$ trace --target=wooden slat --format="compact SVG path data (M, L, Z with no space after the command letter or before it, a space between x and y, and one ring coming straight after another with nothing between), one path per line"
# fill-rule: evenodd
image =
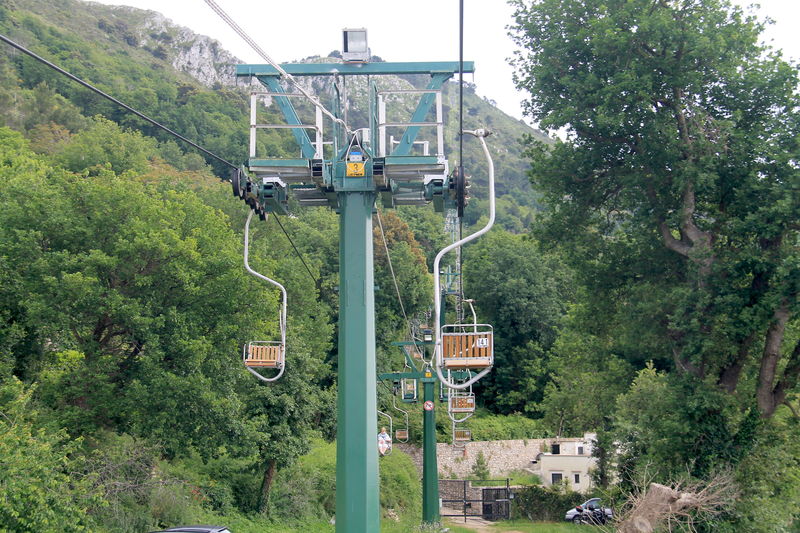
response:
M276 367L280 366L281 352L281 345L258 345L252 344L248 346L248 352L245 364L250 367Z
M492 365L491 359L483 357L471 357L469 358L460 358L444 359L444 366L447 368L486 368Z
M446 368L480 369L492 366L493 352L491 331L476 332L450 333L443 334L442 341L444 364ZM479 341L485 342L486 346L478 346Z

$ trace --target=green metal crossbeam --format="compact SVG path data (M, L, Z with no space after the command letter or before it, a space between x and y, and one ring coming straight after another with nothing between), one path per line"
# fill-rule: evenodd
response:
M299 118L293 105L288 97L276 96L275 99L286 120L287 124L292 125L301 125L302 123ZM315 157L315 150L306 131L299 128L293 128L292 131L296 141L300 147L303 157L310 159ZM259 76L258 80L263 83L274 93L283 93L285 92L279 82L278 78L271 76Z
M459 71L459 62L453 61L449 62L381 62L357 64L337 63L289 63L280 65L286 72L294 76L321 76L338 74L343 75L387 75L448 73L452 75ZM270 65L246 64L237 66L235 75L239 77L260 76L280 76L279 71ZM474 61L464 61L463 73L474 73Z
M421 126L409 126L406 130L398 146L392 151L391 155L400 156L408 155L412 147ZM423 122L435 101L436 94L430 93L426 93L421 97L416 109L411 119L411 123L416 123ZM427 89L432 90L436 90L440 89L444 82L453 76L452 72L446 73L434 73L429 83Z

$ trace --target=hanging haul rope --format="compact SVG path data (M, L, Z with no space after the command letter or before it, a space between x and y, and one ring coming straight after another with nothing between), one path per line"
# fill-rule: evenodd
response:
M405 323L409 328L409 332L413 339L413 333L402 299L397 278L394 271L392 262L382 222L381 212L377 210L376 214L382 240L387 258L387 262L394 285L397 298Z
M292 75L287 72L266 53L214 0L205 0L207 5L218 15L255 51L269 64L279 72L281 76L288 81L304 96L333 121L343 126L348 134L353 132L344 121L325 108L320 101L308 92Z
M285 369L286 333L287 303L287 292L283 285L253 270L249 264L249 228L253 213L252 209L248 214L244 235L244 265L248 273L279 288L282 296L279 319L280 335L280 341L252 341L246 344L243 349L243 362L248 371L261 380L267 382L274 382L281 377ZM278 373L273 377L267 377L257 372L258 368L268 368L277 369Z
M434 304L435 344L434 348L435 366L438 377L447 387L460 390L467 389L490 371L493 364L493 336L491 324L454 324L441 326L440 275L440 265L442 257L448 252L478 238L491 229L495 220L495 190L493 162L484 138L490 134L487 130L479 129L461 133L476 136L481 143L489 168L489 219L486 225L474 233L451 244L440 251L435 258L433 267L434 277ZM456 383L449 376L451 370L462 370L470 372L470 377L464 381ZM472 370L478 370L477 375L471 376ZM449 374L445 377L444 372Z
M200 151L206 155L234 169L239 168L235 164L213 153L153 119L89 83L45 59L3 35L0 35L0 40L13 47L50 68L124 109L187 144Z

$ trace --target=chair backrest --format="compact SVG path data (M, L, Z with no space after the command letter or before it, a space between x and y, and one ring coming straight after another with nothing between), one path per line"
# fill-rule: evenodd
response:
M449 399L449 404L451 412L474 412L475 408L475 396L471 395L451 395Z
M246 365L252 367L277 367L282 366L282 347L280 343L274 344L265 343L249 343L247 346L247 356L245 360Z
M464 442L471 441L471 430L465 429L454 429L454 440L458 442Z

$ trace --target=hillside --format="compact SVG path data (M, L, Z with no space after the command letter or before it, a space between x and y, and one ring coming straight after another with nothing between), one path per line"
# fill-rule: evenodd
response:
M14 0L0 10L0 26L7 35L99 87L232 161L243 161L246 148L245 87L238 87L233 72L237 60L215 41L172 23L156 12L77 1ZM527 166L522 160L520 139L527 134L546 141L543 134L512 118L475 94L474 87L468 85L465 91L465 128L488 127L496 134L490 141L495 153L498 194L512 205L525 206L507 211L522 212L521 221L501 217L500 222L517 231L522 231L536 202L526 174ZM12 54L17 76L8 70L4 92L17 83L23 88L33 88L43 82L64 96L86 116L101 113L124 125L134 125L163 141L169 140L164 135L113 108L65 80ZM451 82L446 88L445 113L447 125L446 152L454 154L456 149L457 85ZM476 143L466 143L465 166L474 177L474 195L479 196L485 183L485 164ZM218 103L224 119L205 110L209 96ZM312 82L324 101L330 97L329 84ZM386 79L381 82L393 86L426 82L411 77L406 81ZM366 115L359 107L366 105L365 99L354 99L351 116ZM467 223L475 220L485 208L477 205L467 212ZM29 116L25 128L33 127L32 122L48 120ZM308 58L304 61L338 61L334 58ZM200 116L185 108L195 106ZM18 101L17 97L8 94L7 100ZM208 127L198 129L198 123L207 123ZM19 113L6 114L8 124L10 118Z
M227 177L227 169L20 53L8 48L0 57L0 223L0 409L0 480L7 496L0 504L0 530L49 532L47 523L63 523L65 531L119 531L137 533L183 522L223 522L236 525L238 533L281 522L291 531L318 530L332 518L332 486L310 486L314 476L327 479L333 465L332 442L336 438L338 219L329 209L303 209L282 219L291 243L272 219L252 229L251 261L256 268L284 282L289 295L287 371L279 383L264 388L241 368L241 347L247 340L273 338L278 330L276 294L242 272L241 259L245 209L215 176ZM0 32L232 162L244 160L247 148L248 88L234 85L228 74L235 60L211 40L175 26L156 13L68 0L17 0L0 4ZM430 208L395 209L381 214L393 265L390 269L380 233L374 232L378 371L402 368L402 355L390 343L407 335L407 317L424 320L432 301L430 261L448 239L441 216ZM533 131L466 89L466 127L494 127L502 203L500 222L517 233L524 232L535 206L516 139ZM419 486L411 463L398 451L395 470L383 471L382 505L401 515L394 531L407 531L419 520ZM484 410L475 434L487 438L540 436L546 432L537 421L518 416L506 417ZM466 163L474 165L474 190L480 195L483 161L474 144L467 145ZM455 90L447 88L447 143L455 147ZM280 135L268 140L271 152L289 157L296 149ZM421 409L410 415L411 442L420 442ZM492 266L482 263L465 275L467 283L485 277ZM438 426L439 440L446 441L451 434L443 411ZM525 237L498 229L513 249ZM467 217L475 221L486 209L475 200ZM419 80L394 78L384 83L410 88ZM501 290L489 287L475 296L479 302ZM538 263L524 267L542 274L552 267ZM391 398L381 393L380 408L390 410ZM496 403L493 411L511 412L516 407ZM558 283L545 290L553 296L564 288ZM394 276L402 296L402 309L395 294Z

